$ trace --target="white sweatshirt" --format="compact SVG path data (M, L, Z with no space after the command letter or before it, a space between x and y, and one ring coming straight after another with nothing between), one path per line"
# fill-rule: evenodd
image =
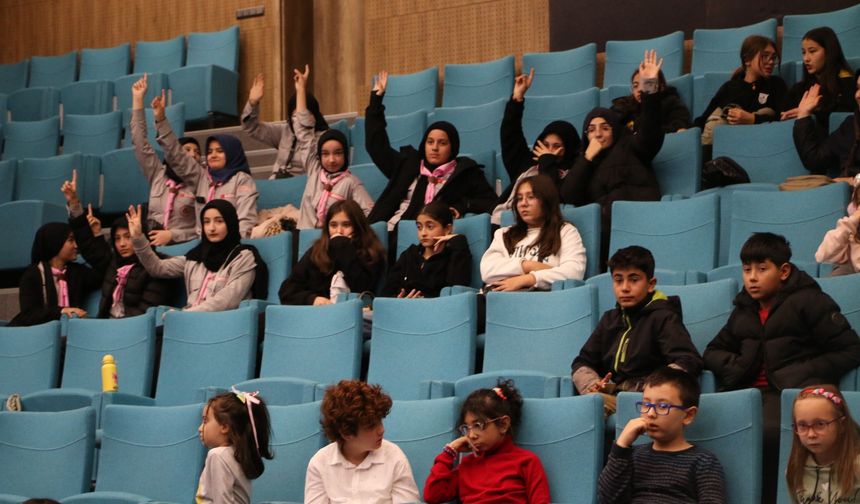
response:
M511 227L505 227L496 231L492 243L483 256L480 264L482 280L487 284L494 283L512 277L523 274L522 261L538 261L538 246L533 244L538 238L541 228L530 228L526 236L515 246L513 253L509 254L503 242L503 236ZM571 223L565 223L561 229L562 244L559 253L544 258L542 262L552 267L550 268L531 272L538 279L534 289L548 290L553 282L566 279L583 279L586 267L586 250L578 231Z

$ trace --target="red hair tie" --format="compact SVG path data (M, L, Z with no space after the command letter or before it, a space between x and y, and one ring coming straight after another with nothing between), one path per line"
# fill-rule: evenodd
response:
M500 387L495 387L491 390L493 390L497 396L503 400L507 400L508 399L506 395L505 395Z

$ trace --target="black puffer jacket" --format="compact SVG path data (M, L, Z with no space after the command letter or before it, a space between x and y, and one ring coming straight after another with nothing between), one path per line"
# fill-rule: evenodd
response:
M424 248L421 244L413 244L403 252L388 274L386 284L382 292L383 296L396 297L403 288L407 294L413 289L419 290L425 298L438 297L442 288L455 285L469 285L471 280L471 255L468 243L464 235L457 235L449 240L442 251L427 259L423 258Z
M676 132L680 129L689 129L692 125L690 112L678 93L676 88L669 86L656 94L660 102L662 123L661 127L666 134ZM637 132L640 127L642 106L632 95L617 98L613 100L611 108L619 117L622 124L632 131Z
M751 387L764 362L769 383L776 389L797 388L820 383L838 384L842 375L860 365L860 339L840 311L839 307L818 285L809 275L792 265L792 272L775 297L765 324L760 324L759 305L744 289L735 297L735 307L726 324L708 346L704 354L705 367L716 374L721 391Z
M610 371L614 382L620 384L628 380L640 380L658 368L672 364L679 366L694 376L698 376L702 369L703 361L683 324L680 299L676 296L668 297L658 290L648 297L637 307L625 310L619 307L605 312L592 334L572 363L572 373L585 366L593 370L601 377Z

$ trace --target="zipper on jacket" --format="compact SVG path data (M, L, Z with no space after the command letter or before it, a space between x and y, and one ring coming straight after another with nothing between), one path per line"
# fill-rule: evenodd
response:
M626 362L626 353L629 342L628 336L632 328L632 324L628 315L623 313L622 317L626 325L626 329L622 334L616 353L614 364L615 371L617 372L620 364Z

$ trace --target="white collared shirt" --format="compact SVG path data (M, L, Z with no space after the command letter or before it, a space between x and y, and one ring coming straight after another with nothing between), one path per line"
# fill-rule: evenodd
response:
M395 444L383 439L380 448L370 452L360 464L356 465L345 459L336 442L331 443L317 452L309 463L306 475L304 503L398 504L420 501L410 464L401 449Z

